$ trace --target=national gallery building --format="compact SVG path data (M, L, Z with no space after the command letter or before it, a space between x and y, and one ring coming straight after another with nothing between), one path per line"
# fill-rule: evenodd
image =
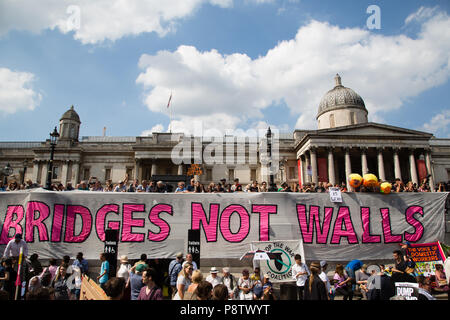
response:
M284 181L290 183L323 182L338 183L345 182L350 173L372 173L382 180L393 181L398 177L404 182L412 181L417 184L431 174L430 183L436 184L450 180L450 139L440 139L429 133L377 123L368 122L368 113L363 100L355 91L342 85L341 77L336 74L334 87L324 95L318 107L317 119L317 130L296 130L290 134L283 133L276 135L279 169L275 176L275 182L279 184ZM110 179L115 183L123 179L127 173L130 179L175 181L188 179L190 166L214 139L210 137L189 137L193 142L192 162L173 163L172 151L179 143L187 138L183 133L154 133L148 136L128 137L115 137L101 136L79 137L81 119L72 106L59 120L59 137L54 152L53 161L52 182L66 184L70 182L74 186L82 180L95 177L103 183ZM241 146L237 145L239 139L225 136L223 150L228 150L225 141L234 141L236 157L227 153L221 164L200 162L201 173L198 177L203 184L216 183L225 178L230 184L237 177L244 186L254 180L259 182L269 180L264 169L267 165L260 162L260 148L265 137L258 137L253 143L248 138ZM0 142L0 175L4 180L22 182L28 179L45 186L50 158L50 140L39 142ZM13 172L6 177L4 168L9 164ZM244 151L239 158L239 151L243 145ZM194 148L195 143L201 147Z

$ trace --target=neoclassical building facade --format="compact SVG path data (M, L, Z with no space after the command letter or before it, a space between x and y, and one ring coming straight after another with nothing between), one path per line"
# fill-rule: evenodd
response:
M319 105L317 117L317 130L304 130L298 129L291 133L282 133L277 136L278 161L280 170L275 174L275 182L287 181L289 183L322 182L338 183L345 182L350 173L373 173L383 180L392 181L397 178L418 183L429 174L433 184L450 180L450 139L440 139L429 133L377 123L368 122L368 113L363 100L355 91L342 85L341 77L336 74L334 87L324 95ZM206 137L190 137L193 145L197 144L198 148L193 147L192 157L184 163L173 163L173 149L187 138L183 133L154 133L148 136L128 137L79 137L81 120L72 106L60 118L58 131L60 135L54 154L52 182L75 185L94 176L103 183L109 179L116 183L128 174L130 179L158 179L162 177L174 177L174 181L187 175L191 162L208 148L214 139ZM261 181L268 179L264 169L266 165L259 162L262 143L265 137L260 137L256 140L249 138L243 142L237 138L227 137L223 143L226 150L226 142L233 144L232 161L210 164L201 162L202 174L198 177L204 184L224 178L231 182L235 178L239 178L241 183L246 184L254 180ZM14 172L7 177L8 181L14 180L20 182L29 179L45 186L50 155L50 140L40 142L0 142L0 169L9 164ZM231 156L227 153L225 161Z

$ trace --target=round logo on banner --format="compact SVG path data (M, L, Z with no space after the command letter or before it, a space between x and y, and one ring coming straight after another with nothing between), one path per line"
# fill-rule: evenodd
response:
M271 271L276 274L282 275L285 274L290 271L292 265L292 261L290 256L285 250L278 248L276 248L269 251L277 256L275 257L277 258L267 261L267 265L270 270Z

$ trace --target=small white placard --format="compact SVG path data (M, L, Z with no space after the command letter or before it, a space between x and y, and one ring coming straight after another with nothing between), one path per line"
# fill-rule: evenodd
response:
M340 189L341 188L334 187L330 187L329 190L330 198L331 202L342 202L342 195Z

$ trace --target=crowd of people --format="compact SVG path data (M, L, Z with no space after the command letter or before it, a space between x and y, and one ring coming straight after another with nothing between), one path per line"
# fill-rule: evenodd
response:
M23 240L20 234L16 234L15 238L10 241L4 251L0 269L0 300L80 300L82 276L96 274L96 281L110 300L160 300L164 299L183 300L274 300L280 299L268 274L262 274L259 267L255 266L251 275L247 268L243 269L239 277L233 275L228 267L222 268L221 272L215 267L211 267L208 274L204 274L198 267L191 254L184 256L181 251L168 264L156 259L148 259L147 254L142 254L139 260L132 264L126 256L120 256L118 268L113 268L105 253L101 253L99 257L101 265L98 271L92 272L82 252L78 253L72 262L70 256L64 256L61 260L49 259L47 267L41 264L38 254L34 253L28 257L27 243ZM418 274L414 263L406 253L407 245L402 245L401 249L393 251L393 267L387 268L383 265L368 265L356 259L345 264L337 264L332 276L327 272L328 261L313 261L308 265L303 262L300 254L294 255L295 263L292 267L292 280L296 287L296 300L333 300L339 294L344 300L352 300L356 297L367 300L389 300L403 298L395 295L395 282L410 282L419 284L418 300L435 300L434 293L449 293L449 285L442 265L436 264L435 275ZM22 289L18 291L16 281L19 270ZM20 252L23 256L21 267L18 267Z
M183 181L179 181L176 188L170 184L162 181L142 180L140 183L138 179L130 181L127 174L124 179L115 184L109 179L103 184L96 177L90 177L88 181L84 180L73 187L69 181L65 186L61 183L51 185L52 191L72 191L76 190L83 191L112 192L139 192L162 193L221 193L244 192L296 192L307 193L314 192L318 193L323 192L328 192L330 187L338 188L343 192L355 191L356 192L379 192L379 187L366 187L362 186L355 189L351 187L347 186L345 182L333 185L327 182L318 182L318 184L308 182L301 185L293 182L290 186L287 182L282 182L279 186L275 184L271 185L265 181L259 183L255 180L246 185L242 185L237 177L231 184L225 178L216 183L203 184L199 181L191 178L188 185ZM418 184L409 181L406 184L399 179L391 182L392 186L391 192L432 192L428 177L424 179ZM7 184L0 182L0 191L16 191L33 189L43 187L29 179L23 184L18 184L16 180ZM450 191L450 181L437 183L432 190L438 192L446 192Z

